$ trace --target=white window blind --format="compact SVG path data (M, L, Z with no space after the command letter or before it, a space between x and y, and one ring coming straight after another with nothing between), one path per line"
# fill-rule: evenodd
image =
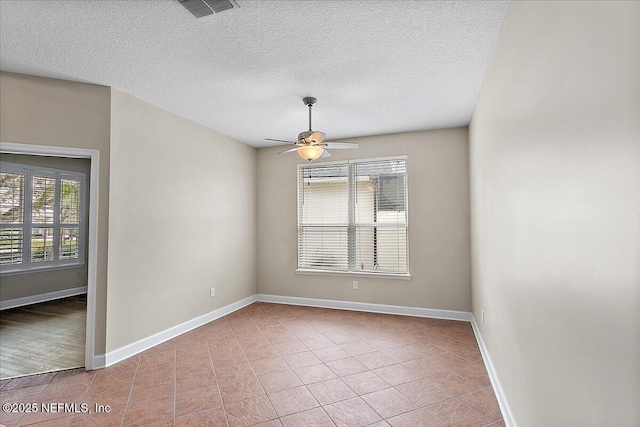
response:
M348 242L349 235L348 182L348 164L338 164L337 165L319 166L300 168L298 172L299 204L298 216L299 220L298 247L298 268L309 269L348 271L349 265Z
M298 172L298 269L396 274L408 274L407 247L407 230L408 224L407 205L406 158L400 158L368 160L316 165L300 165Z
M354 162L352 166L353 183L352 187L354 206L354 219L353 224L355 236L355 269L358 271L396 273L407 273L407 238L406 159L390 159L385 160Z
M0 273L11 273L84 264L84 218L85 176L81 173L0 162Z

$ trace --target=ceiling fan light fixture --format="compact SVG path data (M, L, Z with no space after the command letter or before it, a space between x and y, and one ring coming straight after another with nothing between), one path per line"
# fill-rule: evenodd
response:
M312 130L311 109L318 99L311 97L306 97L302 100L309 109L309 129L299 133L297 142L278 139L265 138L268 141L274 141L279 143L292 144L298 147L281 151L275 154L289 153L295 151L304 159L310 162L321 157L325 158L331 156L331 153L325 149L346 148L358 148L358 143L336 141L328 142L324 142L325 136L325 132L316 131Z
M315 145L304 145L306 146L301 146L297 148L298 155L304 159L308 161L312 161L318 159L322 154L324 150L321 146Z

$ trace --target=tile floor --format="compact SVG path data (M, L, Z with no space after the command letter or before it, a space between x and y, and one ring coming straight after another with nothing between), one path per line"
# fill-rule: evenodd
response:
M0 412L0 423L9 426L37 425L44 426L277 426L505 426L469 323L273 304L256 303L108 368L91 372L76 370L19 378L1 382L0 399L2 403L87 403L92 413L59 412L18 414ZM111 406L109 413L95 413L95 404Z

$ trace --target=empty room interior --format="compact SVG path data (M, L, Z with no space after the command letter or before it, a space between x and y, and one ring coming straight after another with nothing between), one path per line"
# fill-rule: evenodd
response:
M640 425L640 4L636 1L182 0L131 1L0 1L0 426L351 426L632 427Z

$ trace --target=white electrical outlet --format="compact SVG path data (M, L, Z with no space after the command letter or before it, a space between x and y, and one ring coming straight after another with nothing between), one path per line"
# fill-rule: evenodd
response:
M215 297L215 288L210 288L210 297Z
M358 290L359 285L358 282L359 281L353 281L353 288L354 290Z
M481 315L481 320L484 325L485 319L485 314L484 310L482 310Z

